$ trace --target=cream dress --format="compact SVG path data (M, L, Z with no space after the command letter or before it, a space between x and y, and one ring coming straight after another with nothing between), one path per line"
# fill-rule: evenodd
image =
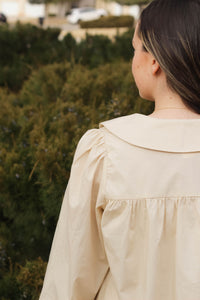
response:
M200 300L200 119L158 119L139 114L134 114L102 123L99 129L94 129L87 131L78 144L73 163L69 182L64 198L53 242L40 300L195 300Z

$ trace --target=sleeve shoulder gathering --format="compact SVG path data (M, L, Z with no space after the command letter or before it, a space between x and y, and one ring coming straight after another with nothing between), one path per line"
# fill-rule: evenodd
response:
M101 229L101 222L103 211L102 207L104 202L104 190L106 171L106 153L103 133L101 129L93 129L86 132L80 140L77 147L71 169L70 177L63 201L53 241L48 263L42 291L39 300L94 300L106 274L108 269L108 264L104 247Z

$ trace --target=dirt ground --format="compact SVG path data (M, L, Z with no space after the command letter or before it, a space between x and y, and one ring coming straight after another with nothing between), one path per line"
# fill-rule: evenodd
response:
M103 35L107 36L111 39L114 39L115 36L123 33L128 30L126 29L128 28L98 28L82 29L80 28L72 31L68 30L62 30L60 34L59 39L62 40L67 33L71 33L77 41L79 41L85 38L86 34L95 35Z

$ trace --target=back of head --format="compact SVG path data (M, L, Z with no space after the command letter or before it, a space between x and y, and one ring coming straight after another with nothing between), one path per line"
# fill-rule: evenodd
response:
M138 34L142 41L145 49L153 55L166 75L168 86L174 91L179 94L186 105L194 110L195 112L200 113L200 0L153 0L143 11L140 18L138 30Z

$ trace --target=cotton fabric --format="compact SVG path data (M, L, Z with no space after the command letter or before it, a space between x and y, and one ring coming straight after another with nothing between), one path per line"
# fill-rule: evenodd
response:
M64 198L52 246L40 300L196 300L200 300L200 137L200 119L159 119L139 114L135 114L100 123L100 128L87 131L78 144L73 162L69 181Z

